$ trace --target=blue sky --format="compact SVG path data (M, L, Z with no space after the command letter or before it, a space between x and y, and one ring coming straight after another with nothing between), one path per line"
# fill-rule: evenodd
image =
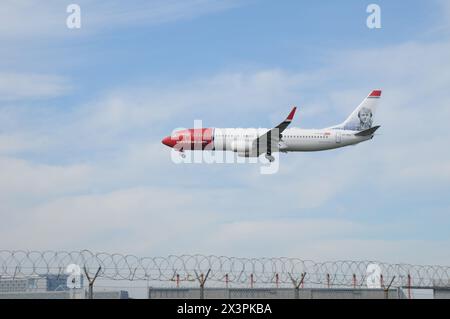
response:
M30 1L1 3L0 41L0 201L0 240L4 249L86 249L145 255L192 253L245 256L288 256L309 259L380 259L390 262L450 263L449 236L450 153L447 120L450 115L450 37L450 7L446 1L375 1L382 8L382 30L371 30L366 27L368 1L324 2L288 1L209 1L193 0L106 2L79 1L83 28L69 31L65 25L67 1ZM324 127L341 122L374 87L384 89L377 120L382 126L379 136L369 143L329 152L282 155L278 175L261 176L257 165L177 165L171 162L170 151L159 142L175 128L193 126L194 119L201 119L206 127L269 127L279 122L294 104L300 107L293 126Z

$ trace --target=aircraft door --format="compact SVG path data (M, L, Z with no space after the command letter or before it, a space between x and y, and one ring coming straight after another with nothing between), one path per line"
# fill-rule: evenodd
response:
M341 143L342 139L342 136L340 131L336 131L336 142L337 144Z

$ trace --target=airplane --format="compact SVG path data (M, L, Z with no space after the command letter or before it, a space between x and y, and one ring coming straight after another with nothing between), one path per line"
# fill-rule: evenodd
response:
M185 158L184 151L188 150L199 151L232 151L243 157L258 157L263 154L272 163L275 159L272 152L300 152L329 150L357 144L373 138L380 125L373 126L374 116L378 102L381 96L381 90L373 90L349 116L345 121L335 126L319 129L288 128L294 117L297 108L295 106L284 121L272 129L238 128L198 128L175 131L171 136L167 136L162 139L163 144L180 152L181 156Z

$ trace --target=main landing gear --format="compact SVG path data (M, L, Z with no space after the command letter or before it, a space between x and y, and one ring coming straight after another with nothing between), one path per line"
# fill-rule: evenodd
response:
M271 162L275 161L275 157L272 156L271 153L266 153L265 158Z

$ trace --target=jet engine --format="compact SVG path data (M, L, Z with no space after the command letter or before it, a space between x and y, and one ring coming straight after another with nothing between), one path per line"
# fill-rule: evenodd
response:
M249 153L251 149L252 143L253 142L241 140L236 140L231 143L231 148L233 152L244 153Z

